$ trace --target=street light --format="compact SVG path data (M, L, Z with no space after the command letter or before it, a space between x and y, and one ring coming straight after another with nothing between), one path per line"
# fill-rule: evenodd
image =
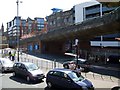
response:
M20 33L19 27L18 23L19 25L18 21L19 23L19 16L18 18L19 14L19 3L22 3L22 1L19 2L19 0L16 1L17 5L17 46L18 56L17 60L18 58L18 63L19 61L19 33L20 35L19 31Z
M79 49L78 51L78 44L79 40L77 39L75 39L75 43L76 49L76 53L77 57L76 55L77 63L78 66L78 55L79 57L78 53Z

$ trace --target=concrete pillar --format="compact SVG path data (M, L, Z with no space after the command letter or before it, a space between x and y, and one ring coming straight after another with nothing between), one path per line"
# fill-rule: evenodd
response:
M90 41L88 40L83 40L85 41L81 40L83 41L79 40L79 49L90 49L91 48L90 43Z
M79 39L79 47L78 45L79 53L79 57L87 59L88 57L88 51L90 50L91 46L90 45L90 41L89 40L81 41Z

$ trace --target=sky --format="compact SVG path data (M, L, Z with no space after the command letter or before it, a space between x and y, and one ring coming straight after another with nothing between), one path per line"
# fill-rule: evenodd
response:
M19 17L20 15L22 19L27 19L27 17L31 17L29 18L34 19L35 17L39 17L44 18L47 16L49 16L52 12L52 10L50 9L55 8L63 9L63 11L70 10L74 5L89 1L92 1L90 0L20 0L18 1L22 1L22 3L19 3ZM8 22L14 19L15 16L17 16L17 6L16 2L17 0L0 0L0 28L2 24L2 22L6 30L7 25L7 21Z

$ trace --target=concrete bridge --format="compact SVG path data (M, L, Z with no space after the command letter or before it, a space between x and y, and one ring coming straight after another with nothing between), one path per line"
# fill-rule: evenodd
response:
M26 39L20 41L20 45L21 47L24 46L24 47L29 44L33 44L37 42L39 43L41 49L40 52L44 51L47 52L55 52L53 53L62 52L63 54L64 50L64 45L67 40L72 40L76 38L78 38L81 44L83 41L84 45L82 47L82 44L78 46L81 46L81 48L89 48L90 44L89 45L89 40L97 36L109 34L120 33L120 7L118 8L110 13L105 15L101 17L97 17L92 19L87 20L83 22L72 25L65 27L64 27L51 31L46 32L48 33L44 33L40 35L37 35L37 36Z

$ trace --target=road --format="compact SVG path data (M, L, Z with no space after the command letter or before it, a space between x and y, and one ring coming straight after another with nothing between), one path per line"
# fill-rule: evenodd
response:
M14 77L13 78L12 73L3 73L5 74L0 74L0 82L2 83L1 86L3 88L37 88L45 90L50 90L45 86L47 86L44 78L43 81L37 83L33 83L31 84L27 83L24 79L16 77ZM95 74L94 78L92 74L91 75L89 74L85 75L85 73L82 73L83 77L84 76L91 81L92 81L93 84L96 89L96 90L101 88L105 88L109 90L111 90L109 89L115 86L118 86L119 82L118 84L119 81L115 78L110 79L109 77L107 78L105 77L101 78L101 77L97 75L97 77Z
M36 83L30 84L26 82L27 81L19 77L14 77L13 78L12 73L8 73L10 74L3 74L0 78L1 80L2 78L2 88L45 88L46 87L45 80L45 78L43 81Z

